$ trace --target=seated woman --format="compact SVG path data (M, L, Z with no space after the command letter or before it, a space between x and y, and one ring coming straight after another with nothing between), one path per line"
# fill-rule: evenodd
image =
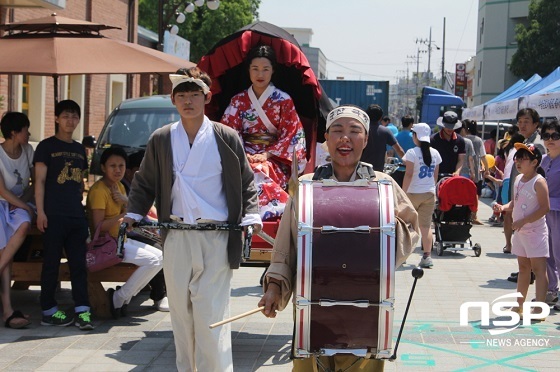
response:
M97 227L101 224L100 232L107 231L112 237L117 238L120 223L126 211L126 206L128 201L123 184L120 182L125 173L127 157L126 152L121 148L108 148L102 153L100 161L103 177L92 186L87 196L87 208L91 235L95 233ZM124 246L124 255L123 262L130 263L139 266L124 285L116 290L110 288L108 292L113 318L118 319L121 315L126 317L126 308L132 297L139 293L162 268L163 257L161 250L147 244L131 239L126 239Z
M25 114L17 112L7 112L0 121L1 132L5 140L0 146L0 280L1 284L0 289L3 313L3 320L6 328L24 328L31 323L21 311L13 309L10 296L11 278L10 265L15 254L21 246L25 239L35 213L33 209L26 203L32 194L29 187L33 155L33 149L28 143L30 122Z
M240 135L251 166L255 174L255 183L258 188L260 214L263 220L269 220L281 216L288 198L286 190L291 173L293 154L296 154L298 169L298 173L303 172L306 164L306 154L304 130L292 100L288 94L276 88L271 82L276 62L275 53L271 47L264 45L260 45L249 51L246 60L252 85L246 90L233 97L222 118L221 122L237 130Z

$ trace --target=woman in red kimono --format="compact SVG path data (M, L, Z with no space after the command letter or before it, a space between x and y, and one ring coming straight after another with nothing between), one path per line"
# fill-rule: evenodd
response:
M248 159L255 174L255 182L258 188L260 213L263 220L269 220L277 218L282 215L288 196L286 190L291 173L292 161L295 152L298 164L298 173L302 173L306 164L306 158L305 139L303 127L290 96L273 85L271 81L276 61L275 53L271 47L266 45L260 45L250 50L247 56L247 61L250 79L252 83L251 87L233 97L222 118L221 122L238 131L243 142Z

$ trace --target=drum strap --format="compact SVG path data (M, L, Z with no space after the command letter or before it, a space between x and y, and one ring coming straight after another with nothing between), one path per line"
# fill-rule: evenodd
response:
M312 180L317 180L330 179L333 174L333 170L332 165L333 164L330 163L317 167L313 176ZM375 179L375 172L373 168L369 163L359 162L358 166L357 177L358 178L371 180Z

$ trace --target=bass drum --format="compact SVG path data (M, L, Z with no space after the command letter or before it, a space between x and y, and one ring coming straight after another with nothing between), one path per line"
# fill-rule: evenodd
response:
M327 180L319 182L304 181L299 185L298 206L299 223L297 284L296 293L296 319L294 348L296 357L308 357L314 354L319 355L351 354L367 358L390 358L392 354L392 338L395 266L395 227L392 185L387 181L369 182L362 180L351 183L340 183Z

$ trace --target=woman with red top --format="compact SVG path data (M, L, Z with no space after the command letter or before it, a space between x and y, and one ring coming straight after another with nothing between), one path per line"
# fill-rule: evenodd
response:
M260 214L263 220L278 218L283 212L288 196L285 191L291 174L292 162L294 155L297 160L298 173L303 172L306 164L306 154L304 130L292 100L288 94L275 87L271 82L276 62L276 57L272 47L265 45L259 45L249 52L246 60L252 85L246 90L234 96L221 119L222 123L235 129L240 135L251 166L255 174L255 182L258 189Z

